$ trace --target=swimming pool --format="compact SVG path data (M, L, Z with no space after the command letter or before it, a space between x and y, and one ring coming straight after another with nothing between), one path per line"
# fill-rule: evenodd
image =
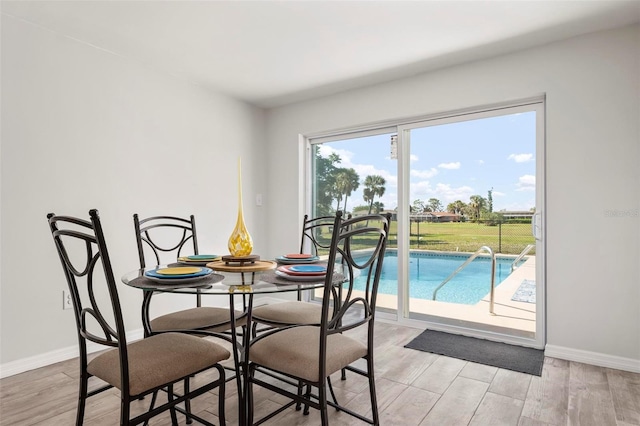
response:
M433 292L446 278L469 258L469 254L461 254L422 252L411 252L409 262L409 289L411 298L432 300ZM489 257L480 256L475 259L438 291L437 300L447 302L472 305L477 303L490 292L491 262ZM383 265L379 287L379 294L397 295L397 251L387 251ZM496 288L510 273L513 258L496 256L496 269L495 284ZM357 278L355 288L363 291L365 282L364 278Z

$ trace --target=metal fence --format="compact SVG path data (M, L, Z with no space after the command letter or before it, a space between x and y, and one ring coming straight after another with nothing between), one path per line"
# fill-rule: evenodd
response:
M505 222L497 223L489 221L469 222L427 222L411 221L410 249L445 251L474 252L482 246L488 246L496 253L518 255L530 244L535 244L535 240L532 235L530 223ZM393 245L396 241L393 234L389 244ZM535 248L528 253L534 256ZM392 235L398 227L392 227Z

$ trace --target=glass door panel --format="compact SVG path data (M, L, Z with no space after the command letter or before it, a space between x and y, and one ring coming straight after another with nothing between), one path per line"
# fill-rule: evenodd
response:
M406 235L408 251L406 283L398 283L404 286L403 311L407 317L509 335L524 339L535 339L537 330L536 277L536 256L541 245L532 234L532 221L542 198L537 194L538 144L543 142L539 128L541 116L538 106L523 106L429 121L401 126L401 142L408 153L408 204ZM492 291L492 254L497 258ZM460 269L475 254L475 259Z
M396 219L397 199L397 160L391 146L393 140L395 144L395 133L385 133L361 136L354 134L334 138L329 141L317 142L311 141L311 204L309 211L312 217L334 215L338 209L346 214L356 216L371 213L392 212L391 236L388 241L388 253L397 253L397 223ZM379 292L378 309L395 313L397 308L397 269L394 263L385 261L385 272Z

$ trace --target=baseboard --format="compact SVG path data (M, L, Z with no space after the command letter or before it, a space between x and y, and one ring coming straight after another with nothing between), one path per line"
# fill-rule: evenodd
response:
M2 364L0 364L0 379L8 377L28 371L71 359L78 357L79 353L78 345L67 347L34 356ZM143 329L138 329L127 332L127 337L129 341L139 340L144 337ZM93 353L106 349L101 345L89 342L87 348L88 353Z
M545 356L555 358L594 365L609 368L627 371L635 373L640 373L640 360L593 352L547 344L545 347Z
M593 352L547 344L545 348L545 356L571 361L578 362L636 373L640 373L640 360ZM78 346L74 345L31 357L25 358L0 365L0 379L74 358L78 356ZM128 340L133 341L143 338L143 330L139 329L128 332ZM105 348L99 344L89 344L87 348L89 353L97 352ZM267 302L272 303L286 300L270 297L262 298L260 304Z

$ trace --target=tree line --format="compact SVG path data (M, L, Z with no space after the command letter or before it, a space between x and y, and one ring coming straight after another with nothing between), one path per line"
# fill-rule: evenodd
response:
M352 168L340 167L341 159L338 154L332 153L326 158L321 156L316 149L315 194L316 213L321 216L334 214L338 210L346 211L347 201L354 191L360 187L360 175ZM487 193L487 198L480 195L471 195L468 203L458 200L446 205L446 211L452 213L460 215L472 221L488 220L495 221L503 221L502 216L498 213L493 212L493 187ZM386 189L386 180L380 175L369 175L364 178L363 199L366 204L354 207L353 212L365 211L369 213L378 213L384 210L384 204L378 201L384 194ZM410 207L410 212L414 214L418 213L437 212L443 211L444 207L440 200L436 198L431 198L426 201L415 199Z
M360 187L360 175L352 168L340 167L341 159L337 153L331 153L327 158L323 157L316 150L315 173L316 179L315 186L316 190L315 197L316 212L319 216L332 215L338 210L346 211L347 201L354 191ZM382 198L386 189L386 180L380 175L368 175L364 180L363 199L366 205L355 207L354 211L365 210L369 213L378 213L385 209L383 203L374 200Z
M447 212L463 216L475 221L493 217L493 208L492 189L488 191L487 199L479 195L474 195L470 196L468 204L460 200L449 203L446 208ZM414 200L410 208L411 213L439 212L444 211L443 206L439 199L435 198L431 198L425 202L419 199Z

